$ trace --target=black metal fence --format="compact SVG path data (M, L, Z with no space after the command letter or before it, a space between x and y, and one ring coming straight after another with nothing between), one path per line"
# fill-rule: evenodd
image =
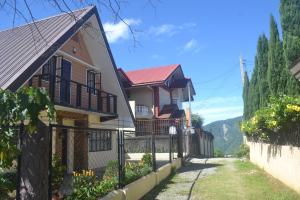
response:
M0 199L22 199L19 194L22 194L22 177L31 178L42 184L48 188L43 188L44 194L43 199L51 199L55 196L66 197L70 195L74 192L74 185L75 175L90 172L99 180L103 179L107 166L116 163L117 168L116 175L118 182L115 188L121 188L138 177L130 177L129 172L136 163L139 166L151 163L150 168L145 168L148 172L155 171L160 167L176 158L184 155L184 141L185 136L180 135L185 133L179 131L179 135L170 136L169 134L159 135L154 134L142 136L137 136L137 132L123 130L122 128L110 129L88 128L86 124L78 122L69 126L63 125L52 125L39 127L39 133L31 135L26 133L23 126L16 127L15 131L18 132L15 141L20 153L15 159L12 167L0 173L1 180L6 179L6 186L0 181ZM31 148L31 144L37 147ZM4 188L10 186L10 189ZM27 169L24 165L29 166ZM10 184L7 186L8 180Z

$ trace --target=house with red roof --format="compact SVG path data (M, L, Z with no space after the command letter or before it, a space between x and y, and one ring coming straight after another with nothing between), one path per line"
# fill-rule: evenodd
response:
M154 119L164 121L174 121L175 119L185 121L185 113L182 104L189 101L189 93L190 95L190 100L193 101L193 96L196 94L191 79L185 77L184 73L180 64L174 64L165 66L146 68L135 70L125 72L122 68L118 69L120 78L130 103L135 118L137 135L139 131L150 130L144 127L147 120Z

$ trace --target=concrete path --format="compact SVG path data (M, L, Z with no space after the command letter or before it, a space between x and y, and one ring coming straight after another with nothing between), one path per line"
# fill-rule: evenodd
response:
M219 158L204 159L193 158L187 161L186 161L184 166L180 169L179 169L177 173L172 179L168 181L168 183L160 188L158 188L147 195L143 198L144 200L148 199L163 200L192 200L191 194L196 180L200 179L211 174L215 172L217 164L223 159L217 159Z

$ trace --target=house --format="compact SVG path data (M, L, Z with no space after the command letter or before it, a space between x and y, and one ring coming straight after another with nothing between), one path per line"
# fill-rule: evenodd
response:
M300 59L298 59L290 70L293 75L300 81Z
M174 65L146 68L125 72L123 69L119 68L119 74L135 117L136 135L146 135L153 132L158 135L163 134L168 134L170 125L175 125L181 128L186 125L185 118L185 113L182 106L183 102L193 101L193 96L195 95L195 91L191 79L185 77L182 68L180 64L174 64Z
M0 88L15 91L24 86L42 87L47 89L57 111L52 134L52 153L60 156L63 164L67 165L67 170L70 174L74 170L102 168L110 160L117 160L117 132L120 128L134 128L133 117L127 98L119 80L117 69L100 20L96 7L92 6L78 10L50 17L0 32Z

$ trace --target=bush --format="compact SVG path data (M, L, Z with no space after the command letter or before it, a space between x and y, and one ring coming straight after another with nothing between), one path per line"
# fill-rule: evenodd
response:
M16 172L7 172L5 173L0 173L0 199L4 198L4 199L8 198L7 195L8 193L13 191L16 190L16 186L17 180Z
M150 167L152 166L152 155L149 153L145 153L147 154L144 154L141 161L142 161L142 163Z
M249 159L250 157L250 151L249 147L245 144L241 144L239 149L236 153L236 156L239 158L244 158L242 157L247 158Z
M105 169L105 172L103 176L103 179L110 179L114 177L117 177L118 175L118 161L116 160L111 160L113 161L109 161Z
M57 155L53 155L52 164L52 187L54 190L59 189L63 181L65 172L66 172L66 166L62 165L61 162L62 164L60 157Z
M263 141L269 142L272 137L278 133L275 133L282 129L288 127L290 123L300 123L300 96L295 97L283 95L278 97L271 97L270 102L268 106L264 108L262 108L255 112L254 116L250 119L241 123L241 131L245 132L246 136L252 138L256 138Z
M220 157L224 157L224 153L220 150L219 149L215 149L214 152L214 157L218 157L216 158Z

